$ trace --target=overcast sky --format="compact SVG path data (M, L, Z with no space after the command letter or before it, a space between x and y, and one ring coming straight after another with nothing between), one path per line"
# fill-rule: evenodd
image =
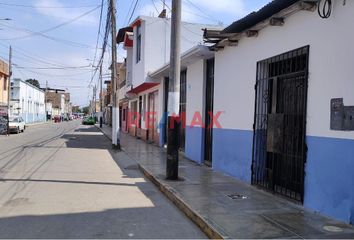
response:
M92 95L92 88L88 88L92 75L92 67L96 46L99 24L101 0L0 0L0 58L8 61L8 46L13 46L13 77L23 79L34 78L39 80L40 84L44 87L47 81L49 87L64 89L68 89L72 96L73 104L85 106ZM270 0L183 0L183 20L198 23L219 24L221 23L225 26L255 10L267 4ZM117 8L118 28L126 26L130 18L133 19L140 15L157 16L156 8L160 11L162 7L162 0L139 0L133 15L132 14L136 0L117 0ZM98 46L101 48L108 0L104 0L102 28ZM110 61L108 53L104 63L106 69ZM101 53L101 49L97 50L95 65ZM124 51L119 50L119 59L123 58ZM93 78L92 85L97 82L97 78ZM11 21L4 21L3 18L11 18ZM108 69L104 70L105 75L109 73ZM167 5L170 6L170 0L166 0Z

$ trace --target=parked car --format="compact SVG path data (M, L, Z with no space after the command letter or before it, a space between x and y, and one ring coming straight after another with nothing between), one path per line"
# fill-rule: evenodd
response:
M53 119L55 123L57 123L61 122L61 117L57 115L56 117L55 115Z
M82 122L83 125L94 125L96 122L94 117L86 117L88 118L84 118Z
M14 132L18 134L21 132L25 132L23 131L27 128L26 127L24 120L23 121L22 117L10 117L9 124L9 126L10 132Z

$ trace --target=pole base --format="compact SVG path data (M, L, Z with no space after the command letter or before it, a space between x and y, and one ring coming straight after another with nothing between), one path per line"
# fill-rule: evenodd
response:
M168 125L169 123L168 130L167 152L166 174L166 179L169 180L177 181L178 180L178 176L179 154L179 138L180 122L180 118L178 117L169 117L168 120Z
M121 145L119 144L112 144L112 149L115 150L121 151Z

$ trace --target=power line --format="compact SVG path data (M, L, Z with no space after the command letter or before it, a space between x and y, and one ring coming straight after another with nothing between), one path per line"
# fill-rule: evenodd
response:
M208 14L206 14L206 11L202 9L191 1L189 0L183 0L188 3L189 3L189 5L193 7L199 11L206 17L203 18L214 21L218 23L222 22L216 19L212 16ZM191 14L193 14L197 16L202 17L201 15L198 15L194 13ZM190 13L192 12L188 12Z
M71 47L88 48L93 48L91 49L95 48L89 45L72 41L64 39L62 39L50 36L39 32L35 32L31 30L24 28L19 27L12 25L12 26L4 24L0 24L2 26L4 26L11 29L12 30L20 31L34 34L35 35L49 39L53 41L68 45L73 46ZM23 36L25 37L10 38L4 39L0 39L1 40L7 40L5 41L13 40L17 40L25 38L27 38L27 36Z
M33 8L54 8L52 9L61 8L87 8L97 6L95 5L88 5L72 6L44 6L32 5L16 4L4 3L0 3L0 5L10 6L14 7L18 7Z
M95 64L96 58L98 47L99 39L101 30L102 18L103 10L103 6L104 0L102 0L101 3L101 8L100 12L99 25L97 37L95 51L93 62L93 64Z
M129 24L135 12L137 6L139 2L139 0L136 0L136 2L134 6L133 10L128 21Z
M129 11L127 13L126 17L124 21L124 26L125 26L129 23L128 20L129 15L133 7L134 3L134 1L131 1L131 6L130 4Z
M41 65L45 64L45 65L57 67L71 67L60 63L50 59L37 55L26 50L20 47L16 46L15 45L13 51L21 55L23 57L19 57L18 55L13 56L16 58L21 58L28 62L29 61L31 61L36 64ZM0 42L0 45L6 48L8 48L8 46ZM37 57L34 56L39 56Z
M111 10L111 6L109 5L107 13L105 28L105 32L103 42L102 51L101 56L98 62L98 64L93 71L92 77L90 81L89 86L90 87L98 71L98 70L103 63L104 56L105 54L108 41L108 39L110 31L111 25L110 26L111 16L110 12Z
M89 11L86 12L74 18L64 22L60 24L49 28L38 32L30 30L24 28L21 30L24 30L31 33L29 35L25 36L18 37L7 39L5 40L12 40L23 39L39 35L44 36L43 34L54 30L64 26L72 23L93 12L100 7L103 6L103 0L102 1L102 5L97 6ZM20 29L19 27L18 29Z
M89 68L92 66L70 66L66 67L20 67L18 68L25 69L31 69L46 70L51 69L55 70L72 69L82 69Z

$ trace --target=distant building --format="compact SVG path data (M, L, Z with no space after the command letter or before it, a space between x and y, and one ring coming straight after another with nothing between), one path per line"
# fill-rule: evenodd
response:
M72 110L70 100L70 93L65 92L64 90L56 89L47 89L45 90L45 94L47 109L47 118L51 119L52 117L57 116L61 116L72 113Z
M8 96L8 79L9 75L8 68L8 64L5 62L1 60L0 61L0 116L8 115L7 114Z
M45 103L44 98L45 96L44 91L20 79L14 79L11 85L11 91L10 112L10 116L20 116L24 119L26 123L45 122Z

